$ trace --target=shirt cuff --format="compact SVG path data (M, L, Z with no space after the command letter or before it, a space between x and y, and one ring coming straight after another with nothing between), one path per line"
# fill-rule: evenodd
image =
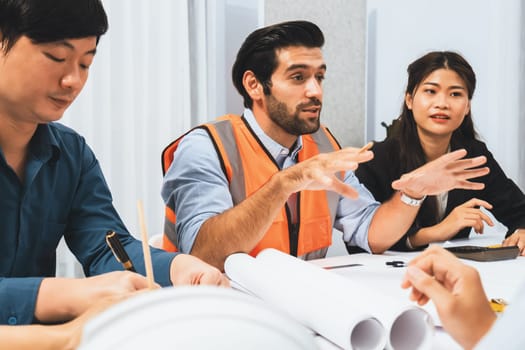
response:
M169 253L160 249L155 248L151 248L151 252L152 256L153 266L155 281L164 287L172 286L172 284L170 276L171 264L175 256L180 253Z
M43 277L28 277L26 278L6 278L0 279L0 324L18 325L31 324L35 321L34 316L37 296Z

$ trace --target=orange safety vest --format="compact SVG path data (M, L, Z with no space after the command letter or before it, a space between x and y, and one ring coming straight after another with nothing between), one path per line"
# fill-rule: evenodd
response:
M265 184L272 175L280 170L275 161L268 153L251 129L244 118L236 115L225 115L212 122L197 127L207 131L217 151L222 169L227 178L234 205L238 204ZM290 225L287 212L287 205L283 207L262 239L250 253L253 257L263 249L271 247L293 255L300 256L330 246L332 239L332 229L339 198L337 193L329 191L305 191L298 193L298 237L293 240L293 227L297 225ZM323 126L318 131L312 134L302 136L303 146L298 155L298 163L321 153L332 152L341 148L329 130ZM173 207L166 206L163 242L163 249L170 251L176 251L177 236L175 230L176 215ZM186 133L166 147L162 153L162 164L164 175L172 163L176 148ZM295 246L290 246L290 241L296 242ZM342 179L342 173L336 174Z

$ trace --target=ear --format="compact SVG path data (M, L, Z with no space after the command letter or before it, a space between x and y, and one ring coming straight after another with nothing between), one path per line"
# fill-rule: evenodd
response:
M253 101L257 101L263 98L264 94L262 84L258 80L255 75L251 70L246 70L243 75L243 86L246 91Z
M471 102L469 99L468 104L465 111L465 115L466 115L470 112L471 108Z
M411 110L412 110L412 106L413 100L412 95L408 93L406 93L405 98L405 103L408 109Z

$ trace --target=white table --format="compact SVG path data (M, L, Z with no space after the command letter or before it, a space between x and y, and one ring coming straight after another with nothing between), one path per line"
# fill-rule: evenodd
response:
M403 290L400 286L402 278L405 272L405 268L388 266L386 262L397 260L407 262L420 253L412 252L405 253L389 251L382 255L358 254L340 256L310 261L311 263L324 267L354 264L361 264L358 266L344 267L333 269L333 272L355 280L361 281L374 288L378 288L401 300L408 300L409 290ZM488 298L502 298L511 303L516 291L523 279L525 268L525 257L519 257L515 259L490 262L479 262L462 259L463 262L478 269ZM441 244L442 246L473 245L485 246L500 243L504 234L495 230L489 230L485 234L472 236L470 239L458 240ZM438 326L435 335L434 349L462 349L456 342ZM430 314L439 326L439 320L434 306L431 302L424 307ZM329 349L328 345L322 348Z

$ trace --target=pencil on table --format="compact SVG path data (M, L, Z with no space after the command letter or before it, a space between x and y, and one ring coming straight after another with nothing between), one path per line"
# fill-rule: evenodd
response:
M148 283L148 289L154 289L154 277L153 273L151 257L150 248L148 242L148 236L144 216L144 212L142 202L138 199L137 204L141 234L142 245L145 265L146 271L146 276Z

